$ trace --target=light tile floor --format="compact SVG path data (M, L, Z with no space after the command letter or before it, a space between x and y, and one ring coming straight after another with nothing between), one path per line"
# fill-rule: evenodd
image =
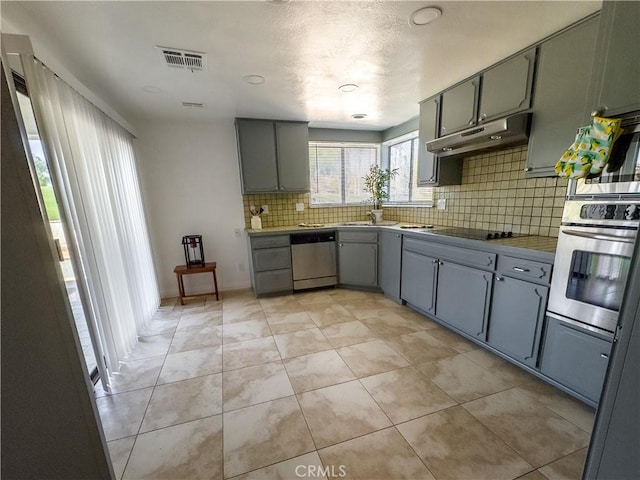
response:
M335 289L257 300L250 291L226 292L220 302L210 298L180 306L173 299L165 300L114 383L114 394L108 395L96 386L97 402L117 478L130 479L288 479L311 478L386 479L580 479L595 411L428 319L377 294Z

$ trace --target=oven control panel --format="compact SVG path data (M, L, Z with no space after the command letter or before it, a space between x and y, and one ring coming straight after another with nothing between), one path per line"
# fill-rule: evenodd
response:
M630 203L626 204L622 203L591 203L583 205L580 211L580 218L586 220L610 220L631 221L640 219L640 203Z

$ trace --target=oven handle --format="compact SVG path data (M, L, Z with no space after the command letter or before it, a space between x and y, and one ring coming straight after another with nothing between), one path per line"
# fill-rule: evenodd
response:
M561 232L568 235L593 239L608 241L628 243L632 244L635 243L635 237L621 237L609 235L599 234L594 234L586 232L579 231L573 230L562 230Z

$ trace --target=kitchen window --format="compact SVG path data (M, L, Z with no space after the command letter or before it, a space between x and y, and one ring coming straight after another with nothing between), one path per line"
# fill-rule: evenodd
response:
M379 162L380 146L375 144L309 142L310 173L310 201L312 206L357 205L366 203L368 196L365 190L363 177L368 173L370 166Z
M424 204L431 205L433 201L433 187L418 187L418 155L419 143L418 132L411 133L397 138L383 144L382 161L382 168L397 169L398 173L390 182L389 189L389 199L383 203L389 205L399 205Z

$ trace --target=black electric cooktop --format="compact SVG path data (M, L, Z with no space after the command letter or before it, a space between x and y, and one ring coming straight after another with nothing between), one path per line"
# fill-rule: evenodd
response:
M475 240L491 240L505 238L511 238L524 236L525 235L516 234L510 231L506 232L500 231L491 231L479 229L463 228L454 227L452 228L441 229L431 232L436 234L456 237Z

